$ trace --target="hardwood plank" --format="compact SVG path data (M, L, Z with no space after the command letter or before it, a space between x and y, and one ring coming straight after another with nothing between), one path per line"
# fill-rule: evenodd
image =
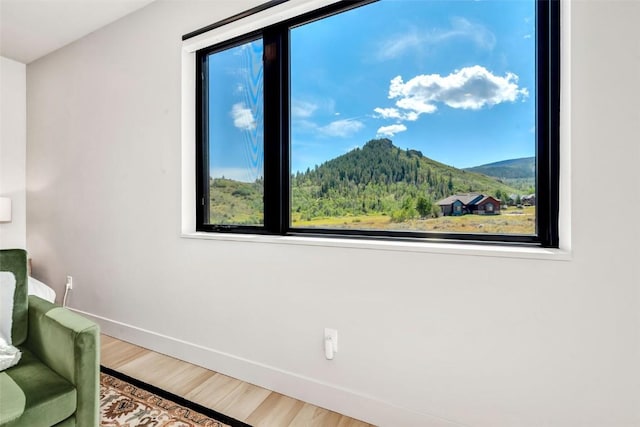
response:
M376 427L372 425L343 415L340 421L335 427Z
M195 402L213 409L218 410L218 405L227 395L231 393L237 388L241 386L242 382L238 380L219 373L216 373L197 387L192 390L185 393L185 397Z
M241 420L246 420L268 397L272 392L268 390L245 382L241 382L240 386L236 388L219 401L216 406L219 411Z
M113 339L113 338L102 335L101 344L101 363L106 366L113 369L118 370L121 366L134 360L149 352L150 351L141 347L122 341Z
M183 396L189 391L197 387L215 374L206 369L168 356L153 352L149 352L119 367L119 371L123 373L178 395ZM148 367L154 367L150 370Z
M295 399L282 395L278 393L272 392L256 410L247 418L246 422L256 427L288 426L305 404Z
M101 335L101 363L106 366L220 412L258 427L371 427L368 424L339 414L224 375L138 346L106 335Z
M289 427L314 427L337 426L343 416L335 412L322 408L317 407L306 402L303 407L289 425Z

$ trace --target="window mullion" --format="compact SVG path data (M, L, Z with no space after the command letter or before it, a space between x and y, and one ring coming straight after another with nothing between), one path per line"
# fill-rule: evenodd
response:
M205 70L207 69L206 63L207 59L207 55L202 52L198 52L196 61L196 92L202 95L196 98L196 125L198 130L196 133L196 200L196 218L198 226L198 231L203 230L202 224L208 222L209 214L209 175L207 166L209 162L208 123L208 81Z
M287 33L286 27L275 27L265 31L263 36L264 44L264 136L265 151L264 166L265 179L264 196L264 222L266 231L270 233L283 234L288 226L289 206L288 188L289 184L288 173L289 168L288 149L288 118L286 69L288 60L286 53Z
M559 2L543 0L537 3L537 17L538 21L537 32L537 85L538 89L537 120L537 174L536 179L538 228L537 232L542 246L549 247L557 247L559 243L558 223L559 199L559 128L560 88L559 15L560 11Z
M281 41L280 58L280 69L281 73L280 84L281 114L280 126L281 138L280 142L281 164L281 196L280 200L281 216L281 234L287 232L290 226L291 205L290 200L291 195L290 190L290 179L291 175L290 156L290 82L289 75L290 65L289 48L290 44L289 35L289 29L286 27L281 27L280 34Z

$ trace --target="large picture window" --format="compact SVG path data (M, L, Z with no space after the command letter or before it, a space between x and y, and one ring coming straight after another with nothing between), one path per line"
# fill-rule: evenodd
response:
M197 229L203 231L303 235L427 239L518 243L558 247L559 8L558 1L441 1L382 0L376 1L339 2L197 51Z

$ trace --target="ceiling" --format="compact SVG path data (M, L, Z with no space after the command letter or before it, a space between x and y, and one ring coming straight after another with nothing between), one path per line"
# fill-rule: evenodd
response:
M0 0L0 55L24 63L29 63L82 37L156 0Z

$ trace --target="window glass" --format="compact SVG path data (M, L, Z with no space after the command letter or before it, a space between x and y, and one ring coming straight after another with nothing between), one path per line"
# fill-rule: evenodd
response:
M536 204L516 207L523 197L536 194L536 26L535 1L413 1L383 0L292 28L290 32L291 229L331 229L532 235L536 233ZM488 216L478 204L489 195L498 201L496 207L487 202Z
M197 231L377 238L425 238L514 243L558 247L560 3L542 0L503 1L499 0L364 0L334 3L316 10L310 7L261 30L258 17L250 33L196 51L197 125ZM210 26L213 30L233 23L225 20Z
M204 59L204 70L206 83L205 118L208 122L207 127L207 152L209 176L208 224L261 225L264 221L264 200L263 171L264 149L263 112L263 41L259 39L209 54Z

